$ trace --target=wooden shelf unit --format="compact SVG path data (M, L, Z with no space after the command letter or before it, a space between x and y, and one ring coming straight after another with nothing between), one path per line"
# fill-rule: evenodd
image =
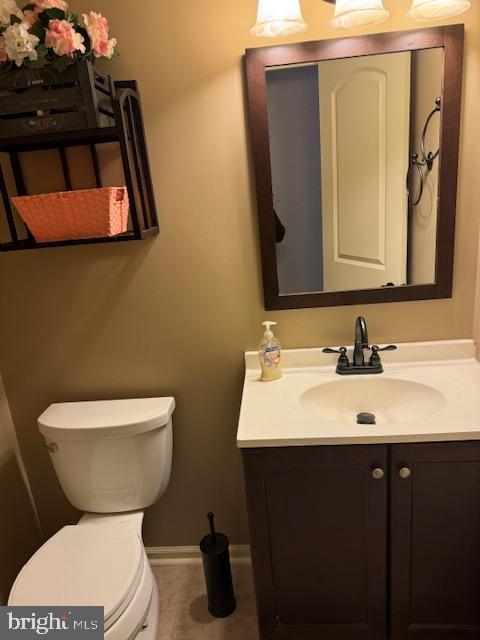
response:
M61 131L11 138L0 138L0 153L8 154L16 187L16 194L9 194L7 188L3 169L0 165L0 193L10 237L6 242L0 242L0 252L66 246L141 240L159 233L157 214L150 169L139 92L135 81L119 81L114 83L116 91L114 99L115 126L74 131ZM97 153L97 144L118 143L130 202L129 229L127 233L111 237L89 238L41 243L36 242L28 228L14 216L10 200L11 195L28 195L20 158L22 152L39 151L58 148L66 190L73 190L66 150L71 147L85 146L90 148L90 154L96 187L102 187L102 178Z

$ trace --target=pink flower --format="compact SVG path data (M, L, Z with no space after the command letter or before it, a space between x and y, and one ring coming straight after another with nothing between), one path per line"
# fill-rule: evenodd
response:
M91 11L89 14L83 14L84 23L91 42L91 46L95 57L105 57L109 59L113 56L115 47L117 43L115 38L109 39L109 27L107 19L102 14L96 13Z
M34 0L34 4L37 6L36 13L37 14L46 9L54 8L55 9L59 9L64 11L68 11L68 3L64 0Z
M24 21L31 27L36 22L38 14L33 10L27 10L23 12Z
M63 0L33 0L32 3L36 5L33 11L28 11L24 12L26 19L29 24L33 24L38 18L38 15L47 9L59 9L66 12L69 8L67 3ZM33 15L26 15L31 13Z
M52 48L55 53L60 56L67 56L72 57L77 50L81 53L85 53L86 49L83 43L85 38L79 33L75 31L71 23L65 20L60 20L56 19L49 22L49 27L46 33L45 43L48 48Z
M5 40L2 35L1 37L0 35L0 64L7 62L8 58L6 51L5 44Z

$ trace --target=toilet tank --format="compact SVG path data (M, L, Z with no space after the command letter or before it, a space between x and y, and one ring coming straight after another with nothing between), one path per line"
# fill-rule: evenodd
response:
M137 510L148 507L158 500L167 488L171 474L173 445L172 426L172 416L175 406L174 397L125 400L61 403L51 405L38 419L39 428L45 439L55 471L65 494L71 503L79 510L97 513L113 513Z

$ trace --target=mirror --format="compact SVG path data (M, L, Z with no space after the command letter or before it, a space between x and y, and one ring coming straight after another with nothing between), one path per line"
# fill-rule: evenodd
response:
M435 267L438 178L438 157L431 161L431 170L426 166L427 158L435 155L439 147L439 113L436 104L442 93L443 48L327 61L312 64L275 67L266 70L267 95L273 202L278 226L276 259L280 294L360 289L401 285L435 283ZM434 115L426 128L425 159L419 160L423 130L433 109ZM409 196L406 185L408 172Z
M247 50L247 73L256 169L266 307L270 309L444 297L451 295L453 246L463 28L458 26L258 49ZM456 68L456 81L447 76L447 69ZM444 206L453 202L453 215Z

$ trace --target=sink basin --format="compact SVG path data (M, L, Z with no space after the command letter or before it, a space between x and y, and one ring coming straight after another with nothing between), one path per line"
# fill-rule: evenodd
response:
M446 405L446 398L441 392L427 385L413 381L382 377L373 378L340 379L310 388L300 396L300 404L305 410L326 420L348 424L356 424L358 414L369 413L375 416L377 425L410 423L431 416L441 410ZM360 428L369 429L368 424Z
M337 354L325 354L321 348L283 350L282 360L283 378L267 383L260 381L258 351L248 352L245 357L246 369L237 437L238 447L245 448L282 447L299 446L368 445L391 443L480 440L480 364L475 357L475 346L472 340L401 344L397 351L383 353L384 374L341 376L335 373L338 358ZM362 413L375 415L376 424L367 424L372 416L356 417Z

